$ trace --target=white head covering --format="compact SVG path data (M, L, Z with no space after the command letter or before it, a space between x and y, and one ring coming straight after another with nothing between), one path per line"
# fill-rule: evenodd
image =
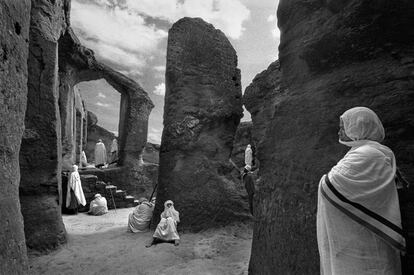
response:
M78 166L77 165L73 165L73 172L78 172Z
M164 204L164 212L167 216L171 216L176 222L180 222L179 216L179 212L176 210L175 210L173 201L169 200L166 200ZM169 208L168 209L167 204L171 204L173 205ZM161 216L163 216L162 214Z
M101 194L98 193L94 195L94 198L102 197Z
M382 124L380 120L376 114L371 109L364 107L357 107L350 109L343 113L340 118L342 119L344 127L345 133L350 139L354 141L365 140L369 140L378 142L382 142L385 136L385 132ZM340 142L346 145L354 146L348 142L345 142L340 140Z

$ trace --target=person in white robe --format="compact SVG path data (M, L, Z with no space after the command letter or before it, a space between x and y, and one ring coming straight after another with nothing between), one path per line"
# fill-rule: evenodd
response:
M94 157L95 155L95 166L101 166L106 164L107 162L107 154L105 144L101 141L103 140L99 139L95 146Z
M113 139L111 146L110 152L111 154L111 158L110 163L113 163L117 161L118 159L118 145L116 137L115 139Z
M145 198L141 198L140 200L140 204L134 208L133 212L129 215L128 223L128 227L131 232L136 233L143 232L147 232L149 229L149 225L152 218L153 213L154 209L154 205Z
M173 241L176 246L178 246L180 238L177 231L177 225L180 221L179 216L179 212L175 209L172 200L167 200L164 204L164 210L161 214L161 219L153 235L153 239L150 243L145 246L149 247L158 242Z
M405 241L402 232L399 204L395 182L396 162L393 152L387 147L381 144L385 135L383 126L377 115L371 110L365 107L355 107L345 112L340 118L339 142L351 148L343 158L325 175L320 179L318 194L317 225L317 236L320 259L320 268L321 274L343 275L348 274L401 274L400 254L405 252Z
M94 200L91 201L90 206L88 213L88 214L97 216L102 215L108 213L107 201L105 197L102 197L99 193L94 195Z
M66 206L67 208L71 208L70 206L74 207L72 202L71 204L71 200L73 200L73 196L75 197L78 203L84 206L86 205L86 200L83 191L79 173L78 171L78 167L77 165L73 165L73 170L70 175L67 187Z
M253 153L251 147L251 146L252 145L248 144L245 150L245 165L247 165L251 167L253 166Z

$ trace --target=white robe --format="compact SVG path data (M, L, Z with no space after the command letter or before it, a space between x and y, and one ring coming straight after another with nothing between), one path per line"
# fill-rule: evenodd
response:
M154 204L147 202L143 202L143 203L137 206L134 210L129 216L128 223L129 228L131 232L136 233L141 232L145 232L149 230L149 224L151 220L154 208Z
M252 149L248 147L247 147L245 151L245 165L250 165L248 166L252 167L253 157L252 153Z
M99 216L97 215L102 215L106 213L108 213L107 202L106 198L104 197L98 197L93 200L92 200L90 204L90 208L88 214L94 215Z
M104 144L105 143L99 142L95 144L95 165L105 164L107 161L107 155L106 148Z
M86 205L86 200L83 191L81 183L80 176L76 168L70 175L69 181L67 187L66 207L69 207L71 199L70 188L74 191L75 196L77 199L78 203L84 206Z
M319 183L317 222L317 235L320 258L320 264L321 274L343 275L350 274L360 275L369 274L401 274L400 251L404 251L405 239L397 232L401 227L401 222L398 198L394 178L396 166L394 155L390 149L374 141L361 140L352 142L355 146L330 170L327 182L324 175ZM392 226L387 226L377 218L373 218L375 214L389 221L396 229L391 229Z
M179 240L180 238L177 231L177 225L180 221L179 216L179 212L175 210L173 206L169 208L166 207L166 204L172 201L166 201L165 204L165 209L162 213L161 216L161 220L157 226L157 227L153 235L154 238L157 238L166 241Z

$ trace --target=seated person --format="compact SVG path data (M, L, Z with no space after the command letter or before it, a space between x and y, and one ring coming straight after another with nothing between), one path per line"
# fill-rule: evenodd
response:
M153 213L154 209L154 204L150 202L145 198L141 198L139 199L140 205L136 206L132 213L129 216L128 223L128 227L131 232L136 233L141 232L145 232L149 230L149 225L152 218Z
M108 213L107 202L106 198L101 196L100 194L96 194L93 201L91 201L90 206L90 210L89 208L88 214L98 216L98 215L102 215Z
M153 235L153 239L150 243L145 246L149 247L159 242L167 242L174 241L175 246L179 245L179 241L180 239L177 230L177 225L180 221L179 216L179 212L174 209L173 203L171 200L167 200L164 204L164 210L161 214L161 220L158 225Z

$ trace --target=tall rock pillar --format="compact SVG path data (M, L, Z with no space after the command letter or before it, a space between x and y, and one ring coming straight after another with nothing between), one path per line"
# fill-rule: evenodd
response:
M22 216L21 214L18 189L20 180L19 153L24 127L24 122L27 94L27 65L30 18L30 0L18 1L6 0L0 2L0 78L0 204L0 274L26 274L28 266Z
M20 153L20 166L21 170L20 197L25 226L26 243L28 247L38 250L52 249L65 241L65 230L62 219L60 202L62 153L61 136L61 123L58 103L59 95L58 52L58 41L67 24L68 1L63 0L51 1L32 0L28 68L28 97L25 123L26 127L22 142L22 147Z
M237 66L236 52L224 34L199 18L183 18L174 24L169 31L166 70L166 89L164 113L164 129L161 142L157 202L154 218L159 220L159 215L163 208L164 200L170 199L174 201L176 209L181 213L181 228L196 230L244 218L247 216L247 207L235 183L229 180L226 175L229 171L229 161L234 136L242 114L240 72Z

